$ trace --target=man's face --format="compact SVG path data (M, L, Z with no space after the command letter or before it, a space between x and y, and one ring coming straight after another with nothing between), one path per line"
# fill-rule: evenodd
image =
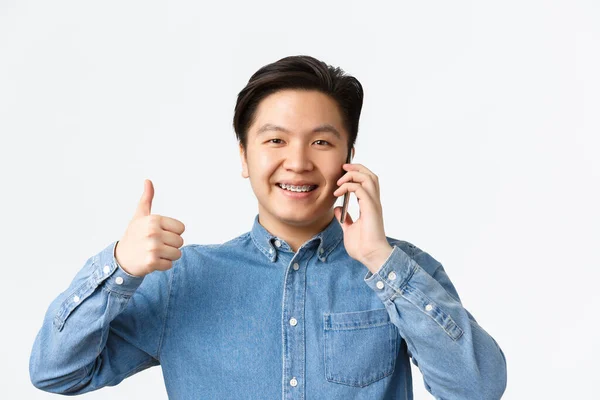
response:
M299 227L325 224L333 218L333 206L336 200L333 193L338 187L336 183L343 173L342 166L346 161L348 141L348 134L342 123L342 118L335 101L319 91L290 90L281 90L263 99L257 108L255 120L248 132L246 158L240 144L240 154L243 168L242 176L250 179L251 185L259 203L259 216L262 224L271 226L284 224ZM297 193L280 186L285 183L311 186L316 188L307 193Z

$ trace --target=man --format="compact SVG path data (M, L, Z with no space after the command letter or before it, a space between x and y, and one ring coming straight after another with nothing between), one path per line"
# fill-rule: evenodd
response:
M68 288L51 303L34 344L30 361L31 380L36 387L53 393L78 394L117 384L129 376L160 363L170 399L413 399L410 360L421 369L427 390L440 399L499 399L506 387L506 362L501 348L465 308L441 264L427 253L408 242L385 236L378 177L363 164L345 164L347 154L353 153L364 93L358 80L309 56L283 58L258 70L238 96L233 125L238 138L243 178L248 178L258 201L258 214L250 231L220 245L183 245L181 221L150 213L154 191L151 181L145 182L144 194L123 237L88 260ZM355 221L349 216L340 224L340 207L333 208L336 198L350 192L357 195L361 216Z

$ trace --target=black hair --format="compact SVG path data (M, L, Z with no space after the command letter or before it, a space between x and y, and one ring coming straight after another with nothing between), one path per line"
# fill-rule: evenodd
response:
M344 126L348 133L348 152L354 146L358 132L359 122L363 99L363 87L356 78L345 73L341 68L331 66L313 57L302 55L297 56L289 56L262 67L252 75L247 84L238 94L233 120L233 126L238 141L242 146L245 154L247 149L247 138L248 130L254 121L257 107L261 100L273 93L285 89L317 90L331 97L338 105L341 113Z

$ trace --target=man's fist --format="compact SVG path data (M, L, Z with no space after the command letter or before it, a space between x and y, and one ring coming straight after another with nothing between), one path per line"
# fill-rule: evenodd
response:
M169 270L172 266L172 262L182 257L180 248L184 242L181 236L185 229L184 223L172 218L158 215L151 215L151 209L154 192L153 183L149 180L144 180L144 191L134 215L123 236L117 243L115 254L117 261L124 270L131 275L138 276L144 276L156 270Z

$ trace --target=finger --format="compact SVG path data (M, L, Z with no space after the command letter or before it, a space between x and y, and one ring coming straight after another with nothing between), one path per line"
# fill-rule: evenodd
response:
M173 218L168 217L164 216L161 216L160 223L161 228L164 230L172 232L177 234L180 235L185 231L185 225L180 221Z
M160 249L159 253L158 254L161 259L164 259L174 261L180 258L182 253L180 249L173 247L165 245L163 245Z
M346 217L344 223L342 224L344 228L353 224L353 220L351 217L349 212L346 212ZM334 209L334 213L336 220L340 221L341 215L342 207L335 207Z
M150 215L153 198L154 194L154 190L153 185L151 180L146 179L144 182L144 191L134 214L134 218L136 218Z
M378 194L379 194L379 188L377 182L373 181L372 177L369 175L359 171L349 171L337 181L338 186L340 186L346 182L357 182L362 184L367 187L371 190Z
M362 164L345 164L342 166L344 170L349 171L358 171L366 174L370 176L376 184L377 187L379 187L379 180L378 176Z
M176 248L179 248L183 246L184 242L184 240L179 234L164 230L163 231L161 237L162 242L166 245Z
M333 193L335 194L333 195L340 196L348 192L352 192L356 195L359 205L361 212L366 210L370 210L376 212L378 208L375 203L374 198L360 183L349 182L345 183Z
M332 193L337 197L344 195L347 192L354 192L357 197L359 201L364 199L371 200L373 199L373 193L369 193L373 191L372 187L369 189L365 187L362 183L354 182L345 182Z
M373 175L375 175L372 171L363 165L358 163L346 163L342 165L343 168L347 170L356 170Z
M358 200L366 200L370 199L370 196L361 183L351 182L347 182L342 184L339 188L335 190L333 194L337 197L344 195L347 192L354 192Z
M172 265L173 261L161 258L155 262L155 266L157 270L159 270L164 271L172 268Z

